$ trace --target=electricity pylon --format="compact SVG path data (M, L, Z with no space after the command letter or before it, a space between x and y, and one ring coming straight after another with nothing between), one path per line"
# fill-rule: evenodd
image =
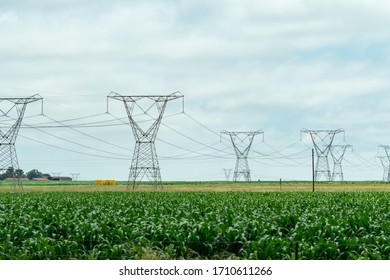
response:
M78 177L80 174L81 173L71 173L71 176L73 181L77 181Z
M350 145L332 145L330 151L333 161L333 171L331 181L335 181L337 177L341 181L345 180L344 179L343 173L342 166L341 164L345 154L347 148L353 147Z
M384 168L384 180L386 181L390 181L390 149L390 145L380 145L379 148L383 148L385 152L386 156L386 161L384 158L383 161L381 156L381 161ZM384 163L385 161L387 165L385 167ZM387 170L387 177L385 174Z
M230 177L232 169L223 169L225 176L226 181L229 181L230 179Z
M138 187L140 181L146 176L149 181L153 181L156 188L162 188L162 183L160 169L155 145L155 141L163 116L168 101L169 101L184 97L180 92L176 92L169 95L128 96L123 96L111 91L107 98L118 100L123 102L134 136L136 142L128 179L127 190L131 185L133 190ZM151 125L145 128L141 128L141 121L143 124L146 120L140 121L134 118L140 115L134 114L134 109L135 105L142 113L142 115L147 117ZM156 114L152 116L151 113L152 107L157 110ZM144 106L140 103L145 100L148 101L148 105Z
M27 104L40 100L44 100L37 94L30 97L24 98L0 98L0 111L1 117L7 118L13 123L9 126L0 128L0 173L8 172L12 177L12 185L14 189L18 186L19 188L24 189L20 182L20 175L21 177L15 146L16 139L23 119Z
M317 156L316 166L315 171L315 181L319 180L323 175L325 178L325 180L329 181L331 180L331 176L329 164L328 157L335 135L344 131L343 129L329 130L312 130L302 129L300 133L309 133L311 137Z
M383 181L389 182L390 180L390 163L388 158L386 157L388 156L379 156L383 169Z
M233 175L233 181L239 181L241 177L245 181L250 182L251 180L250 171L248 161L248 155L255 136L259 134L263 134L264 139L264 133L260 130L253 132L236 132L222 131L221 134L225 134L229 136L233 145L235 151L236 157L236 163Z

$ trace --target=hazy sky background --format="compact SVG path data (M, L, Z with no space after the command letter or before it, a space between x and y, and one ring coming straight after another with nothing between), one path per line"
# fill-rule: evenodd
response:
M334 142L354 145L346 152L343 167L345 180L381 180L384 172L378 156L378 145L389 145L390 33L390 3L386 1L331 1L276 0L204 1L101 1L70 0L44 1L6 1L0 0L0 97L26 97L39 93L44 99L44 116L40 115L40 103L29 104L16 144L20 167L26 172L34 168L50 173L60 173L64 176L80 172L79 179L109 178L127 180L134 144L134 139L123 105L111 99L107 115L107 95L112 91L125 95L165 95L178 91L184 95L184 114L181 100L169 103L156 143L163 180L224 180L223 168L234 169L235 155L229 139L218 136L221 131L264 131L264 143L261 135L255 137L249 160L253 180L311 180L311 142L306 134L300 142L300 129L344 129L346 133L337 135ZM2 118L2 130L6 129L7 118Z

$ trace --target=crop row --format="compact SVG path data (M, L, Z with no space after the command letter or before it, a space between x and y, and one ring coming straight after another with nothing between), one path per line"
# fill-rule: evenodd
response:
M0 195L0 259L225 259L229 258L256 259L390 259L390 192L318 193L254 193L234 192L222 193L190 192L186 193L144 192L102 192L70 193L54 192L52 193L4 193Z

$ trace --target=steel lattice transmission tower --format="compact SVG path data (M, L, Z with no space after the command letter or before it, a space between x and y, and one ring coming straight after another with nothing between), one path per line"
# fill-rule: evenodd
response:
M226 181L230 181L230 177L232 169L223 169L225 176Z
M72 180L74 181L78 180L78 175L79 177L80 173L71 173Z
M390 180L390 163L388 158L386 157L388 156L379 156L383 169L383 181L389 182Z
M323 175L326 181L331 181L331 176L329 164L328 157L335 135L344 131L343 129L329 130L314 130L302 129L300 133L309 133L311 137L317 157L315 172L315 180L319 180Z
M384 169L384 174L383 176L385 181L390 181L390 145L380 145L379 148L383 148L386 154L386 156L384 157L380 157L382 164L382 165ZM387 171L387 175L386 177L386 173Z
M333 161L333 171L331 180L334 181L338 178L340 181L344 181L344 177L341 163L343 159L347 148L353 147L350 145L332 145L330 151Z
M221 134L225 134L229 136L233 145L235 151L236 157L236 163L233 175L233 181L239 181L242 177L244 181L250 182L251 180L250 171L248 161L248 155L253 142L254 137L259 134L263 134L264 139L264 133L260 130L253 132L236 132L222 131Z
M20 182L19 164L18 162L15 145L16 139L23 119L27 104L38 101L43 101L42 97L37 94L30 97L24 98L0 98L0 112L2 117L7 119L11 122L10 126L4 127L0 127L0 172L3 173L9 171L11 171L13 182L13 187L16 188L16 186L23 188ZM43 111L43 105L42 108Z
M168 95L127 96L123 96L111 91L107 98L118 100L123 102L136 142L129 174L127 189L129 189L130 184L134 190L146 175L149 181L153 181L156 188L162 188L162 183L160 169L155 144L156 137L163 117L164 112L169 101L184 97L179 91ZM146 127L141 127L141 122L145 124L145 120L139 121L135 120L136 115L134 111L135 106L142 111L142 115L149 117L150 126ZM147 100L147 106L143 106L142 101ZM154 108L157 112L153 116L151 111Z

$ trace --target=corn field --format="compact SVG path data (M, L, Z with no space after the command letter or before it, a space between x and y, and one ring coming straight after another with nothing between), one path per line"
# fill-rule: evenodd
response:
M345 192L323 193L296 192L280 193L223 192L219 193L205 192L58 192L41 193L1 193L0 198L0 259L183 259L274 259L278 260L299 259L323 259L327 260L350 259L390 259L390 192Z

